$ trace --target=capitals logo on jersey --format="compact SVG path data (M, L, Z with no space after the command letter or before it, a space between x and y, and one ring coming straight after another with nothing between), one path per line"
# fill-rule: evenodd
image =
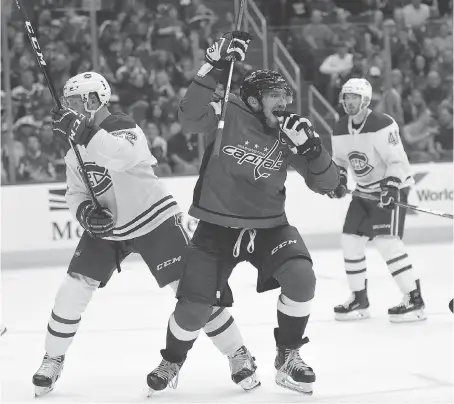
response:
M351 166L355 173L357 177L362 177L368 174L372 171L374 167L369 164L368 158L366 154L357 151L353 151L348 154L348 158L349 158Z
M85 162L84 165L86 172L87 172L90 184L91 185L96 196L99 196L105 193L107 190L111 188L112 184L112 180L108 171L107 168L98 166L93 162Z
M257 180L261 178L268 178L271 174L270 172L266 172L266 170L270 170L279 171L283 162L282 155L282 151L279 152L276 158L271 158L272 154L275 152L279 145L279 141L276 141L270 149L265 147L263 152L259 149L259 147L256 143L253 147L248 147L250 141L244 141L245 145L239 144L237 146L229 145L224 146L222 150L225 154L234 158L237 160L237 164L242 165L246 162L255 166L253 170L254 180Z

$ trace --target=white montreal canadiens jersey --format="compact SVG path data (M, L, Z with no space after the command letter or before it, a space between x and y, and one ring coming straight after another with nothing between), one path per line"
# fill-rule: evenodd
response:
M367 118L357 130L353 129L351 117L347 116L342 117L336 124L333 133L332 143L333 149L333 159L336 164L346 169L350 168L357 186L358 190L365 192L377 192L380 188L380 183L384 178L393 177L400 179L402 188L410 186L414 183L409 162L401 142L397 123L388 115L375 112L369 110Z
M174 198L165 188L163 184L156 176L153 170L156 160L149 151L146 138L143 132L130 117L124 114L112 114L101 123L101 128L90 141L87 147L79 146L78 147L95 194L102 207L108 208L114 215L115 225L112 237L105 238L112 240L125 240L141 236L148 233L172 216L181 212ZM73 152L70 148L65 158L67 169L67 189L66 198L71 212L75 216L80 203L90 198L83 182L78 163Z

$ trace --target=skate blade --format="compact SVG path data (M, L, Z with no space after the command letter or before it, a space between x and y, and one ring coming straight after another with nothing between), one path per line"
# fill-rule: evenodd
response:
M354 321L366 319L370 317L369 311L366 309L359 309L353 311L349 313L335 313L335 320L340 321Z
M394 315L389 315L389 318L390 322L395 323L399 323L414 322L426 320L426 316L423 310L421 309L422 310L417 310L409 312L404 314Z
M244 379L240 382L238 383L246 392L250 392L255 389L261 386L261 382L257 379L257 377L255 373L252 375Z
M54 386L46 387L35 386L35 398L38 398L43 396L47 394L53 390L54 388Z
M296 382L288 376L283 377L279 377L279 375L277 375L275 380L277 385L278 385L289 390L290 390L307 395L311 395L313 394L312 383L310 382L311 383Z

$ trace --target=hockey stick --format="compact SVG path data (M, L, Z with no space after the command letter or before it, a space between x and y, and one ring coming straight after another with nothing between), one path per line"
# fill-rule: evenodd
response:
M443 217L451 219L454 219L454 217L452 214L444 213L425 208L421 208L417 206L403 203L399 202L395 202L395 205L405 209L410 209L421 212L431 214L436 216ZM347 192L357 197L373 201L380 201L380 198L376 196L365 193L355 190L348 190Z
M218 157L219 155L223 132L225 121L226 112L230 93L232 77L233 73L234 65L234 58L230 64L229 72L225 90L224 101L222 107L221 116L216 130L215 141L213 149L213 156ZM241 27L242 20L246 3L247 0L241 0L236 25L236 30L239 31Z
M53 99L56 105L59 109L62 107L60 100L47 70L47 65L31 24L24 8L19 0L15 0L18 9L21 12L28 36L39 66L44 76ZM68 138L69 143L75 155L79 165L83 180L92 202L96 209L101 207L90 184L87 172L86 172L82 158L75 144L72 139Z

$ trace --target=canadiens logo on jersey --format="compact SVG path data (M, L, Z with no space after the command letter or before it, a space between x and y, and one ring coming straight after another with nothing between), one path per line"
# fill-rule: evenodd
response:
M253 171L254 180L257 180L261 178L268 178L272 173L268 171L280 171L283 162L282 155L282 151L280 151L274 159L272 156L280 144L277 140L270 149L266 147L261 149L258 144L249 145L249 141L245 141L244 144L237 144L236 146L230 145L224 146L222 150L227 155L232 157L237 160L237 165L250 164L254 166Z
M108 171L106 167L101 167L92 162L85 162L84 166L87 172L90 183L96 196L99 196L103 194L109 189L111 188L112 184L112 180ZM80 167L79 170L80 173Z
M368 174L373 170L373 166L370 165L368 159L367 155L363 153L355 151L348 153L348 157L350 161L351 165L352 168L357 176L360 177L364 176Z

